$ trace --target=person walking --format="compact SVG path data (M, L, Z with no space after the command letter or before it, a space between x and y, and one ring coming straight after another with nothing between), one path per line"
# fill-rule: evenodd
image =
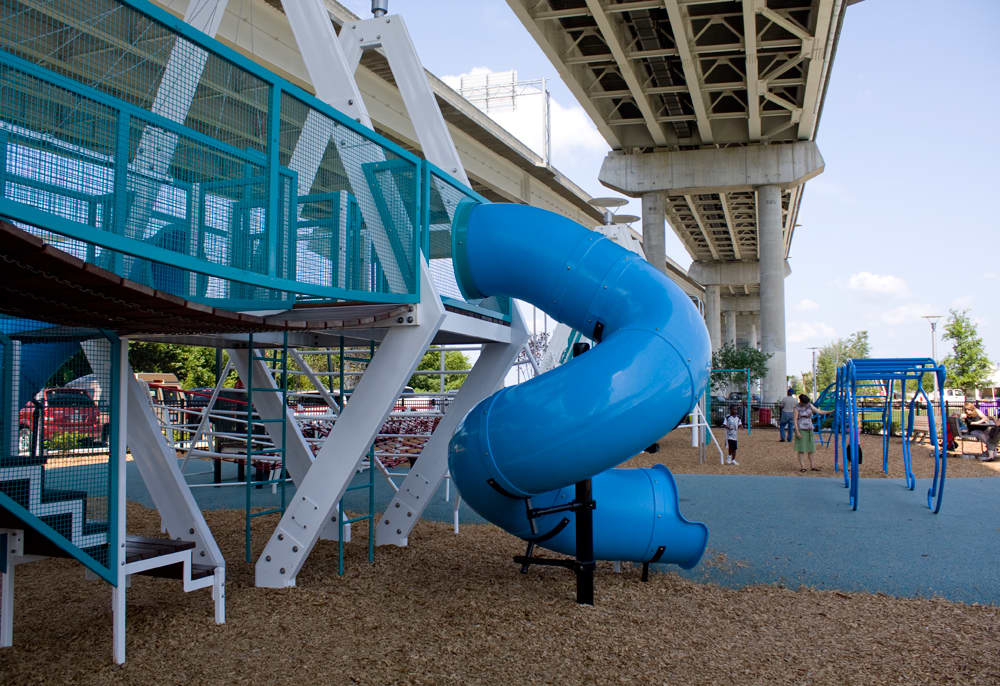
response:
M739 462L735 459L738 447L738 430L742 425L738 412L737 407L734 406L730 408L730 415L724 420L723 424L725 431L728 447L729 456L725 463L739 466Z
M797 400L794 396L793 389L788 388L786 397L780 401L779 442L791 442L793 438L793 431L794 411L797 404Z
M822 471L813 464L812 457L815 450L813 416L817 414L831 414L832 411L822 410L813 405L807 395L802 394L798 395L799 402L795 407L793 413L793 422L795 430L795 436L793 446L797 454L801 472L811 471ZM807 455L809 466L808 471L803 460L803 455Z

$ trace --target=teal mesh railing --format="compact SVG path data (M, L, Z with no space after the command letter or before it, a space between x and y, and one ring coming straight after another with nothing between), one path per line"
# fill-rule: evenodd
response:
M50 543L43 545L35 538L25 539L26 553L67 555L76 558L110 583L116 583L115 529L118 516L118 461L111 458L119 452L116 413L120 348L115 337L96 331L72 330L0 314L0 417L4 417L0 431L0 528L28 529L39 533Z
M466 300L457 284L452 257L452 223L456 209L462 200L473 200L479 202L488 202L484 198L459 182L430 163L424 161L424 176L429 180L424 189L425 197L422 205L425 209L423 241L422 249L427 257L432 278L444 302L455 307L510 322L511 308L511 299L505 296L473 300Z
M0 0L0 213L71 249L74 254L126 277L187 298L235 310L290 305L295 299L415 302L418 298L417 260L420 228L420 161L411 154L166 13L141 0L104 0L97 2Z

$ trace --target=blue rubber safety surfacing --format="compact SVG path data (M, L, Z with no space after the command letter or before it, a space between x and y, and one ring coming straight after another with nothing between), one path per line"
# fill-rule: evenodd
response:
M822 478L676 474L682 514L707 524L710 532L708 548L700 564L688 572L671 565L652 565L660 571L674 571L687 578L736 588L756 584L781 584L794 589L803 586L850 592L878 592L900 597L939 596L952 601L1000 605L1000 478L955 478L948 481L949 503L938 515L930 513L920 495L930 479L918 480L916 492L905 489L902 479L865 479L866 500L858 511L850 511L840 477ZM244 495L241 487L192 489L201 509L242 509ZM430 499L424 518L434 521L451 522L453 503L443 501L443 487ZM134 464L128 463L128 499L153 507ZM393 492L382 478L376 479L376 510L381 513L389 503ZM345 500L348 511L366 511L367 494L352 491ZM202 473L190 481L210 483L210 466L199 462L189 468ZM461 523L484 523L483 519L463 505L460 511ZM255 493L255 503L269 507L270 492ZM224 478L233 479L236 467L224 465Z

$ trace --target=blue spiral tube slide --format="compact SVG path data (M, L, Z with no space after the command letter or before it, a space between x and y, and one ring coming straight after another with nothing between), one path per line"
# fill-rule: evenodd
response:
M559 321L601 340L593 349L566 364L516 386L503 388L474 407L455 431L449 446L450 476L469 507L512 534L564 554L575 555L575 514L559 513L528 519L524 498L537 510L573 501L575 482L593 478L595 559L670 562L690 569L701 559L707 540L707 527L687 520L679 513L676 483L665 465L644 469L611 469L667 434L694 406L705 387L710 370L710 341L700 314L682 290L642 258L564 217L531 206L465 202L458 207L453 224L453 257L458 284L467 298L507 295L534 304Z

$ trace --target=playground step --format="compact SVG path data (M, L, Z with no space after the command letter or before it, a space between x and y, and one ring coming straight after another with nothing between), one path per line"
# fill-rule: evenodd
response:
M174 540L161 538L134 536L126 536L126 563L132 563L182 551L194 549L196 544L192 541ZM160 578L166 578L179 580L183 579L183 563L156 567L141 572L137 574ZM214 566L191 564L191 579L198 579L210 576L214 573Z

